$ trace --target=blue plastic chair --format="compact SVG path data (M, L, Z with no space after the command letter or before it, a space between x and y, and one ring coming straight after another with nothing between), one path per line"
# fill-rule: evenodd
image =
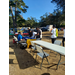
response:
M37 45L36 44L36 48L38 52L36 56L37 59L37 55L42 58L42 61L40 65L40 69L41 69L43 61L43 60L45 57L47 61L49 65L50 65L50 64L47 58L49 55L49 54L43 51L43 48Z

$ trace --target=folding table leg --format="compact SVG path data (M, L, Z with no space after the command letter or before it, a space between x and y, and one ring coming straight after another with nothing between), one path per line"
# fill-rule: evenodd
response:
M42 57L42 61L40 65L40 69L41 69L44 57L43 59Z
M18 44L17 42L16 45L16 49L18 45Z
M16 49L17 47L17 42L16 44Z
M51 64L49 62L46 56L46 59L49 65Z
M58 62L56 70L57 68L58 70L58 66L60 62L61 58L61 54L60 53L60 58Z

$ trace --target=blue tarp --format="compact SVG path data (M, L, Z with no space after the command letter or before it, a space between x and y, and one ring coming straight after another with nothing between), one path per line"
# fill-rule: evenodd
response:
M36 39L31 37L26 36L22 38L26 40L29 39Z

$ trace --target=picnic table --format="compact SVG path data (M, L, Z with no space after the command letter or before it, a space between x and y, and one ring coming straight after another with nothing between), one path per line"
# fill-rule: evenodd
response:
M8 35L15 35L13 34L9 33L11 34Z
M36 40L38 41L32 41L32 42L42 46L54 51L59 53L60 54L60 58L58 62L57 67L58 69L58 65L63 63L65 62L60 63L61 57L61 55L65 55L65 47L57 45L47 42L40 40Z
M13 36L12 37L15 35L10 33L9 33L9 37Z

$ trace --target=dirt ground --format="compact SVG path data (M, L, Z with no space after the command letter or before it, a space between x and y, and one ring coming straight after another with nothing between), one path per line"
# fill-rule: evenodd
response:
M27 50L27 48L23 50L18 47L16 49L16 45L14 44L13 43L12 38L9 38L9 75L65 75L65 63L58 66L58 68L56 71L57 64L60 58L59 54L55 52L53 50L51 53L48 57L48 60L50 64L49 66L48 63L45 58L42 65L42 67L40 70L40 64L42 60L38 55L35 63L35 60L36 52L33 57L33 50L30 54L30 50L32 49L28 48ZM51 43L50 33L47 31L48 32L43 32L43 36L42 40L46 41ZM58 40L62 41L63 33L63 31L59 31L59 35L57 39ZM59 62L61 62L65 61L65 57L63 56L62 55L61 61ZM49 50L45 48L44 47L44 51L48 53L51 51ZM57 56L55 55L57 54ZM61 45L62 47L62 44Z

